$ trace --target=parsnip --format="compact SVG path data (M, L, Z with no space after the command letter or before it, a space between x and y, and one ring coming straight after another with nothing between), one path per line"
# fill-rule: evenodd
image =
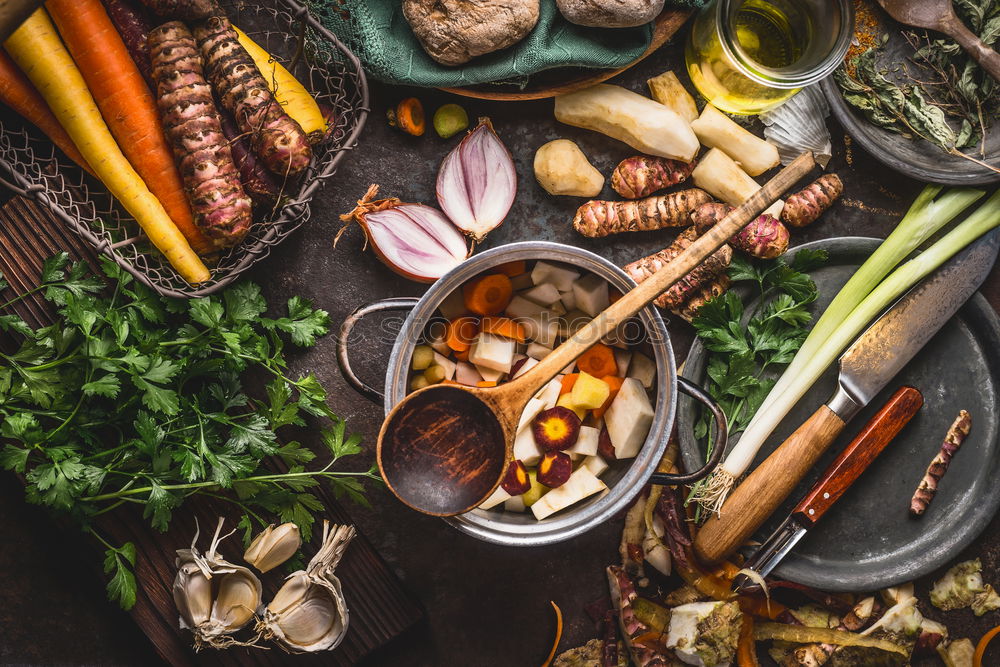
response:
M707 104L699 117L691 122L691 127L702 144L711 148L718 148L739 164L748 175L756 176L778 165L780 160L776 147L746 130L710 104Z
M681 83L673 71L668 71L647 81L651 95L654 100L670 109L689 122L694 121L699 115L695 101Z
M676 113L661 104L621 87L605 84L599 84L587 89L555 98L555 116L558 121L574 126L597 131L624 142L642 153L690 162L696 155L699 149L698 140L687 121Z
M717 148L713 148L701 158L699 163L692 173L693 184L732 206L738 206L757 191L761 187L725 153ZM778 218L784 205L783 200L778 200L763 212Z
M549 194L589 197L596 197L603 189L605 178L590 162L575 142L565 139L557 139L541 146L536 152L534 159L534 170L537 181Z

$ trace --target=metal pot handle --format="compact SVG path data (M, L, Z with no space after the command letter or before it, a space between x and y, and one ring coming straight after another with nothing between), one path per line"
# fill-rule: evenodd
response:
M348 344L352 332L357 323L366 316L371 314L385 311L410 310L415 307L420 299L413 297L400 297L380 300L360 307L348 316L344 321L341 326L337 341L337 358L340 369L347 382L354 389L377 405L384 405L384 394L362 380L354 373L349 359Z
M728 430L726 417L721 408L710 395L700 387L682 377L678 377L677 381L679 390L687 394L705 406L713 415L717 431L717 436L711 457L701 469L690 473L682 474L673 474L654 472L650 479L651 483L665 486L687 484L703 479L713 472L720 462L728 444Z

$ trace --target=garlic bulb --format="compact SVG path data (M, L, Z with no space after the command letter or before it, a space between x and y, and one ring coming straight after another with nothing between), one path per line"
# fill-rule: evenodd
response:
M274 639L287 651L293 653L314 652L334 649L346 636L349 620L349 615L339 579L333 573L355 531L354 526L334 526L332 530L329 521L324 521L323 544L306 568L290 575L263 612L263 618L257 622L257 630L264 639Z
M234 645L252 645L256 642L239 642L230 636L246 625L254 616L261 604L262 586L256 576L247 568L227 562L217 551L219 542L229 535L219 537L225 519L220 518L209 549L205 554L200 553L196 546L200 530L197 530L190 549L177 550L178 571L173 584L173 595L180 617L180 627L192 630L196 650L208 645L218 649Z
M299 529L297 525L289 522L276 527L272 523L255 537L244 554L244 560L258 569L261 573L265 573L285 562L297 552L301 545L301 538Z

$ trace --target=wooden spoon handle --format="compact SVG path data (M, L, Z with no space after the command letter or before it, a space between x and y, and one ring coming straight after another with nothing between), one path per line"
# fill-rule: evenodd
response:
M948 34L954 38L961 46L967 52L976 60L979 65L995 79L1000 81L1000 53L986 45L979 37L972 32L959 20L955 17L953 21L947 21Z
M694 551L697 557L708 565L715 565L723 560L745 542L782 503L844 428L845 422L824 404L741 483L736 488L722 507L720 513L711 517L698 532L694 544Z
M595 343L617 329L619 325L637 313L717 250L756 216L812 169L815 163L811 151L800 155L743 203L710 229L678 256L638 286L631 290L549 354L537 365L513 382L506 385L509 391L531 396L556 375Z

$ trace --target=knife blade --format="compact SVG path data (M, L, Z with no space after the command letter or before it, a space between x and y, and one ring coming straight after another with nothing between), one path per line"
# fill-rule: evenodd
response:
M756 572L765 578L816 524L918 412L923 403L922 395L915 387L903 386L892 396L830 465L778 529L762 544L743 567ZM746 574L739 574L733 579L732 590L738 594L753 593L761 589L755 580Z
M959 253L901 297L857 339L841 358L838 387L832 398L823 405L734 489L721 511L706 522L695 538L694 552L707 565L718 564L745 542L781 504L853 417L898 373L975 292L991 270L1000 246L1000 230L993 230Z

